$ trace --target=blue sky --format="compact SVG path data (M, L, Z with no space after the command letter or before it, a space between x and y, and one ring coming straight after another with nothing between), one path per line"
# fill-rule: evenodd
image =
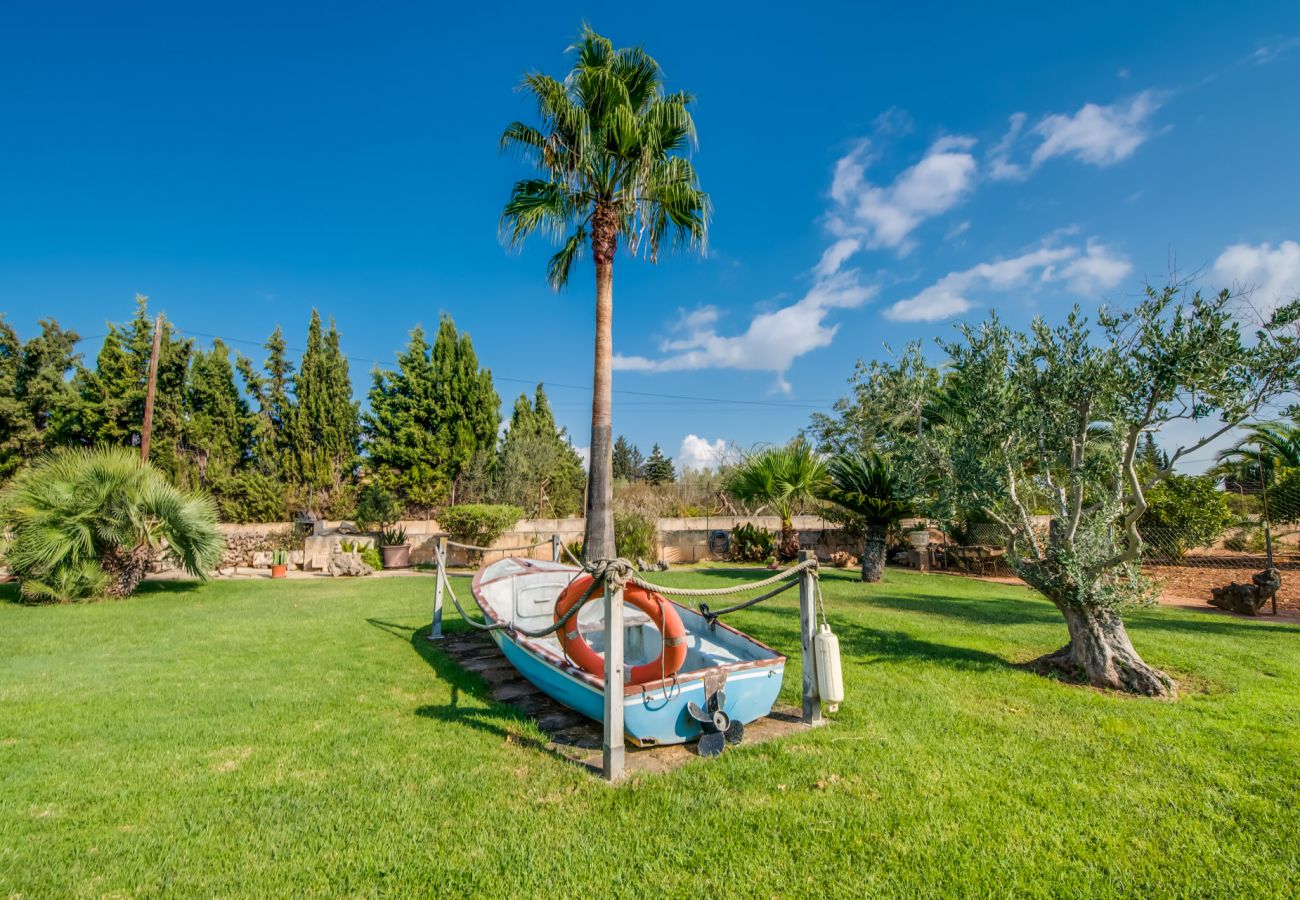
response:
M1261 307L1300 289L1300 103L1300 8L1293 3L971 6L728 4L591 5L271 4L46 4L0 9L0 306L24 335L45 315L92 336L131 314L134 293L144 293L184 331L260 342L279 322L300 347L311 307L336 317L362 394L375 359L388 364L413 324L434 325L443 310L470 332L505 401L541 379L578 446L587 443L593 291L589 267L559 296L544 286L545 244L510 254L498 240L498 213L521 164L496 153L501 128L531 111L514 88L526 68L563 74L566 47L584 19L620 44L642 43L663 65L669 87L697 94L698 170L716 208L706 258L670 257L655 265L621 256L616 266L616 429L647 448L653 442L700 463L716 443L784 440L843 392L854 361L996 309L1011 322L1132 297L1145 281L1200 272L1205 285L1250 284Z

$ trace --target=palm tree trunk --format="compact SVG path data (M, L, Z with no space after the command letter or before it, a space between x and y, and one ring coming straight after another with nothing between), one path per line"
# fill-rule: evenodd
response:
M593 227L593 253L596 263L596 322L592 414L583 556L586 561L613 557L615 553L612 494L612 246L597 245L597 229Z
M798 557L800 549L800 543L798 533L794 528L791 519L783 518L781 524L781 532L778 550L778 558L782 561L792 561Z
M886 529L881 526L867 526L861 557L861 581L869 583L879 582L882 578L886 560Z

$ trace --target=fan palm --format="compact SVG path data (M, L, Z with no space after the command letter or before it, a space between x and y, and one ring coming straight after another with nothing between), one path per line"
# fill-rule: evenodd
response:
M513 246L542 229L560 242L547 267L548 283L558 291L568 283L575 262L590 250L596 277L596 325L591 438L584 548L588 559L612 556L615 550L612 509L612 368L613 262L620 238L632 253L642 252L653 262L664 245L703 246L709 206L690 160L682 155L696 137L688 93L664 94L659 65L640 48L615 49L609 40L586 28L571 50L577 59L563 82L539 73L526 75L520 88L536 100L541 126L513 122L501 137L502 150L516 150L540 170L538 177L516 181L502 215L503 232Z
M777 551L782 560L793 560L799 553L799 539L792 523L792 517L801 504L815 497L824 487L827 467L805 442L797 441L783 447L770 447L747 456L728 476L727 491L742 501L769 507L781 518L781 533Z
M1258 483L1266 479L1270 481L1283 471L1289 469L1300 468L1300 424L1283 422L1265 422L1252 425L1236 445L1219 453L1217 458L1220 474L1250 478Z
M216 507L208 495L180 491L130 449L102 447L61 450L19 473L0 497L0 521L7 536L3 556L19 580L23 597L34 602L66 602L100 596L123 597L133 593L155 559L164 553L172 555L187 572L203 578L218 564L223 543L216 527Z
M827 483L821 495L859 518L864 540L861 556L861 581L876 582L881 579L885 563L886 540L888 529L909 513L909 505L902 497L898 480L881 458L875 452L868 454L848 453L835 457L827 467Z

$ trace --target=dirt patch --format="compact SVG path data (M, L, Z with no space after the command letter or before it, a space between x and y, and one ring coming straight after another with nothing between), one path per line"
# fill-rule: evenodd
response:
M1212 588L1221 587L1231 582L1248 583L1252 575L1263 568L1263 558L1258 568L1244 568L1240 565L1201 565L1199 557L1196 565L1162 566L1144 566L1144 573L1161 585L1160 604L1220 612L1208 604ZM1283 575L1283 586L1277 597L1279 615L1291 618L1300 618L1300 568L1293 562L1283 562L1281 566ZM1266 604L1260 615L1271 617L1272 607Z

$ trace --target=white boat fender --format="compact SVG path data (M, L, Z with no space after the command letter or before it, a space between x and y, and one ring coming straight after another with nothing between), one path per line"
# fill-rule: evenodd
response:
M844 691L841 662L838 638L832 632L828 623L823 623L813 639L813 647L818 690L822 703L829 705L832 712L844 699Z

